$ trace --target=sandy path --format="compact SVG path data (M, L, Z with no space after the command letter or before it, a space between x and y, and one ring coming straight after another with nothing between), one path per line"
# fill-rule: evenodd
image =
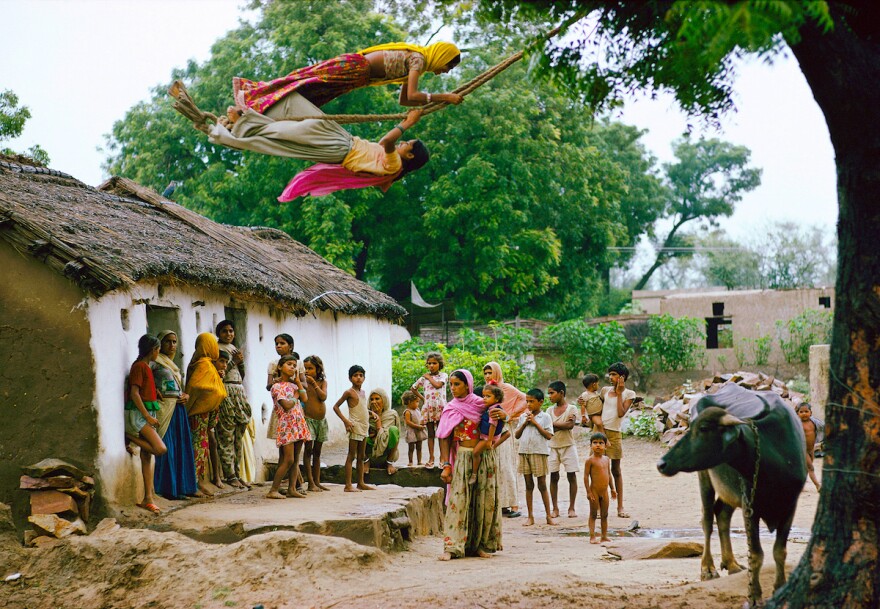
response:
M234 544L205 544L174 533L161 533L140 529L113 529L46 548L26 550L0 539L0 563L26 574L16 586L0 583L0 607L46 607L86 606L95 608L188 607L203 609L226 607L304 608L384 607L485 607L542 608L600 606L604 609L679 607L706 609L741 606L747 587L745 572L710 582L699 582L699 558L613 561L602 547L587 543L587 501L580 487L577 502L578 519L560 518L560 526L522 527L523 518L504 520L504 550L491 559L469 558L444 563L437 560L443 546L440 537L416 539L405 552L389 554L342 539L282 531L254 536ZM611 530L624 529L637 519L642 527L695 535L699 539L700 511L695 473L665 479L653 467L665 449L657 443L625 439L623 467L629 519L610 518ZM788 571L800 560L819 496L811 486L802 493L788 555ZM769 553L762 576L766 597L771 589L773 574ZM745 540L740 536L733 540L736 557L744 565L747 553ZM560 485L560 509L567 512L568 485L564 478ZM618 538L615 544L645 544L642 539ZM535 517L542 523L544 510L538 504ZM742 528L741 515L735 515L734 527ZM581 438L579 449L584 457L586 446ZM338 493L338 501L353 500Z

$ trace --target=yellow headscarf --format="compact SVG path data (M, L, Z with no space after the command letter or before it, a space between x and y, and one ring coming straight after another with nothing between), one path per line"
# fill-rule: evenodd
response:
M187 379L185 392L189 395L187 410L189 415L202 414L216 410L227 396L226 390L222 380L214 365L213 361L219 358L219 347L216 337L210 333L202 333L196 339L195 350L187 370Z
M425 47L403 42L394 42L377 45L361 50L359 54L364 55L368 53L389 50L410 51L419 53L425 57L426 63L425 71L429 72L447 65L451 60L460 55L460 51L456 45L448 42L435 42ZM404 78L383 81L370 84L378 85L404 83L408 79Z

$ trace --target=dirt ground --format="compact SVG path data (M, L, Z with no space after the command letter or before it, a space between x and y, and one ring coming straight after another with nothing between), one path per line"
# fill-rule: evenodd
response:
M176 533L110 526L91 535L32 549L24 549L9 535L0 533L0 607L58 608L65 607L115 608L180 607L203 609L224 607L313 608L436 606L470 608L517 608L601 606L606 609L674 607L707 609L740 607L748 589L745 572L708 582L699 582L699 558L639 560L617 560L603 547L587 543L587 500L581 482L576 503L578 518L567 519L568 487L564 479L560 483L560 507L563 513L558 526L523 527L524 518L504 519L503 550L490 559L469 558L445 562L437 561L443 545L440 537L416 538L406 551L391 554L346 540L287 531L260 534L232 544L205 544ZM646 540L622 536L635 520L644 536L702 540L696 474L683 474L666 480L657 473L654 465L665 449L659 443L627 438L624 442L624 489L629 519L610 517L614 546L631 549ZM810 484L801 496L788 549L787 571L791 571L805 549L819 494ZM740 514L736 514L733 544L738 561L745 566L747 553ZM767 597L772 589L773 567L768 548L772 539L766 531L762 539L767 554L761 580ZM344 495L336 484L326 500L355 501L358 495ZM16 571L23 575L15 582L3 583L1 579ZM536 504L537 522L544 522L543 508ZM719 564L717 536L712 545ZM581 439L579 449L586 456L586 444Z

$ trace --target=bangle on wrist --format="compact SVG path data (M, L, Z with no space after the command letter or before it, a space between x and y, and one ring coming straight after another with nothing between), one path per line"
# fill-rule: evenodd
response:
M396 128L400 130L402 136L403 135L404 135L406 131L406 129L399 124L398 124L393 128Z

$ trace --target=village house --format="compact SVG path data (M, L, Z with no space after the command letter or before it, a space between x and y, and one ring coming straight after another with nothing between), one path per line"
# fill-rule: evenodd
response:
M124 378L137 353L138 337L170 328L179 334L181 354L177 362L185 370L198 332L213 332L217 322L229 317L237 326L236 342L245 353L245 387L255 417L258 473L265 458L277 459L277 448L265 435L272 402L265 388L268 362L276 358L273 339L278 332L291 334L300 355L318 354L326 364L330 405L349 385L347 370L355 362L367 368L366 388L391 386L391 345L405 311L393 299L344 272L278 229L246 228L217 224L127 179L114 177L96 189L58 171L29 166L0 157L0 322L0 502L11 502L22 467L50 456L66 460L97 476L99 502L133 503L140 479L139 461L126 453L123 428ZM344 428L328 408L332 439L342 437Z

